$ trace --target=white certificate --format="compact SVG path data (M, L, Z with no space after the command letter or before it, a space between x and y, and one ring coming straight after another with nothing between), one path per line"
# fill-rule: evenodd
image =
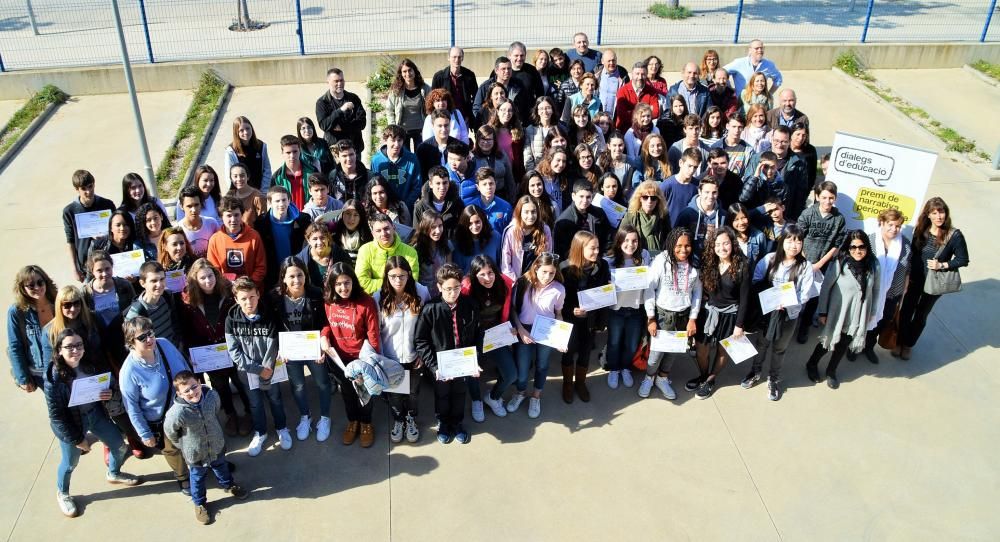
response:
M543 316L536 316L530 335L532 339L539 343L556 349L561 351L567 349L573 325L570 323Z
M110 372L82 378L77 378L73 381L71 389L71 394L68 406L76 406L90 403L100 401L100 396L103 391L110 389L111 381L111 373Z
M109 210L97 211L74 214L77 237L82 239L85 238L106 237L108 234L108 224L113 211Z
M636 267L626 267L614 269L613 275L613 279L615 286L618 291L630 291L646 289L649 285L650 279L649 267L645 266L638 266Z
M477 353L475 347L466 347L450 350L437 352L436 357L438 365L437 370L437 380L448 380L462 377L475 375L480 372L477 360Z
M614 284L605 285L578 292L579 308L587 311L591 311L606 307L612 306L617 303L617 296Z
M483 345L483 352L486 353L505 346L517 343L518 339L514 333L512 325L508 322L504 322L496 326L486 330L484 334Z
M186 274L184 269L177 270L165 271L166 281L166 290L173 293L181 293L186 286Z
M342 213L342 210L334 210L323 214L316 217L313 221L316 223L327 225L331 224L337 221Z
M408 395L410 394L410 370L404 370L404 376L402 380L398 385L384 390L384 393L392 393Z
M279 360L275 360L275 364L273 370L272 375L269 381L272 386L288 380L287 363ZM256 390L260 388L260 377L256 374L247 372L249 389Z
M414 228L395 222L393 224L400 238L404 243L408 241L414 230Z
M605 213L612 228L617 228L627 211L627 208L608 198L600 194L595 194L592 201L592 204L599 206Z
M119 253L111 255L113 266L113 276L121 278L138 277L140 268L145 261L145 255L141 249Z
M194 373L201 373L233 367L233 362L231 361L226 343L221 343L205 346L188 348Z
M777 286L764 290L759 293L762 314L767 314L781 307L787 308L788 307L799 305L795 289L795 284L791 282L785 282Z
M738 339L735 339L731 336L719 342L720 343L734 363L738 364L753 357L758 352L746 335L744 335Z
M658 330L656 336L651 337L650 346L651 351L666 353L683 353L687 351L689 347L689 338L686 331L670 331Z
M279 350L278 348L279 355L288 360L306 360L311 361L320 359L322 355L321 350L320 331L300 331L298 332L279 332Z

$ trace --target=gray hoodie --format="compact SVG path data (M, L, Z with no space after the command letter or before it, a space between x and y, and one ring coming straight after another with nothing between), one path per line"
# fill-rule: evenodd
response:
M220 401L218 393L203 384L201 401L194 405L177 396L168 411L164 423L164 434L181 452L187 465L206 465L216 459L225 449L225 439L221 425L218 420Z

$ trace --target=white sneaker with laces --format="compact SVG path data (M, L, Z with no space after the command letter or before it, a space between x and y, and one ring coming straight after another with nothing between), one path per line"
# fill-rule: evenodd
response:
M638 393L639 397L645 398L649 396L654 383L653 378L647 375L640 383L638 389Z
M316 432L316 438L317 442L325 442L329 437L331 429L331 422L330 418L322 415L317 423Z
M396 420L390 432L390 438L391 442L395 443L399 443L403 440L404 426L404 422Z
M277 431L279 440L280 447L284 450L291 450L293 443L289 430L286 428Z
M609 371L607 377L607 384L610 389L617 389L619 386L619 381L620 371Z
M622 369L621 372L621 376L622 384L627 388L631 388L634 384L634 380L630 370L628 369Z
M247 450L249 457L254 457L258 456L261 452L264 444L266 440L266 434L255 433Z
M406 416L405 431L405 436L408 442L415 443L419 440L420 434L419 430L412 416L408 415Z
M662 393L666 399L671 400L676 399L676 393L670 385L670 379L663 377L657 377L655 381L655 385Z
M488 393L483 399L483 402L488 406L489 406L494 415L498 417L504 417L507 415L507 411L504 406L502 398L495 400L494 401Z
M309 416L301 416L300 421L296 428L296 436L299 441L303 441L307 439L311 431L311 421Z
M541 411L540 398L536 397L531 397L529 401L528 414L529 418L539 418Z
M484 412L483 401L472 401L471 406L471 412L473 420L478 423L481 423L485 421L485 416Z
M74 500L70 495L61 492L57 490L57 502L63 514L68 517L75 517L77 514L77 509Z
M507 411L511 413L516 412L521 404L525 398L525 394L521 393L515 393L507 403L506 407Z

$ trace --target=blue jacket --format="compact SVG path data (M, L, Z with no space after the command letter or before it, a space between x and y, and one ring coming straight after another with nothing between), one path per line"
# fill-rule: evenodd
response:
M695 93L696 105L695 109L689 112L699 116L703 116L709 105L710 101L710 90L700 82L696 83ZM683 81L679 81L668 88L668 102L676 95L680 95L679 89Z
M401 149L401 155L395 162L387 156L385 145L371 158L370 173L382 176L395 188L397 196L411 208L419 197L422 184L421 169L416 155L405 148Z
M747 259L750 266L755 267L757 263L769 250L770 243L762 231L751 226L748 236L746 254Z
M473 243L473 251L469 254L465 254L458 249L457 244L452 254L452 259L455 264L459 266L464 274L468 274L470 269L472 259L476 256L480 254L488 256L499 266L499 255L501 243L503 235L503 230L498 231L494 230L489 242L485 246L481 246L480 241L476 239Z
M494 196L493 201L488 205L483 204L481 195L477 192L467 199L463 197L465 205L475 205L484 211L491 226L494 232L501 234L507 226L511 222L513 213L513 208L511 204L497 196Z
M175 392L172 381L172 376L168 376L165 365L169 363L170 375L176 375L181 371L190 369L183 355L166 339L156 338L157 349L156 354L158 362L155 370L147 369L133 350L124 361L118 377L125 409L140 439L147 439L154 436L148 422L162 420L173 401Z
M7 326L8 347L7 351L15 381L20 386L26 385L33 376L36 382L42 380L48 363L43 353L45 349L45 339L37 312L33 307L23 311L13 304L8 309Z

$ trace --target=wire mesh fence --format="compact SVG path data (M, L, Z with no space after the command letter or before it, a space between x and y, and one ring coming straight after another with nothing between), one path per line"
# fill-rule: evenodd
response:
M570 46L574 32L587 32L593 45L668 43L740 43L758 37L770 42L893 42L1000 41L1000 17L996 0L679 0L690 14L679 21L658 17L651 8L657 0L579 0L568 4L559 0L373 0L118 0L129 57L137 63L368 51L439 49L455 44L467 47L498 47L519 39L532 47ZM0 0L0 71L111 64L121 59L111 0Z

